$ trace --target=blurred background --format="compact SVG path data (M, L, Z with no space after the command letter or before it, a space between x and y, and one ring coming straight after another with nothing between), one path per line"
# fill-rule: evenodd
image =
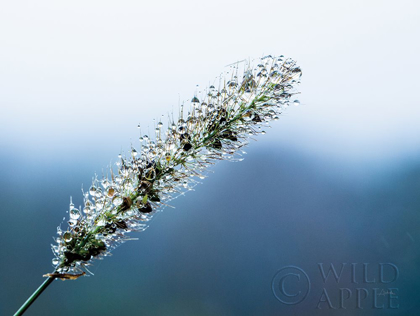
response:
M28 315L258 315L418 315L420 294L420 230L420 131L419 62L420 6L417 1L218 1L164 1L154 2L122 1L83 1L61 2L41 0L4 2L0 6L0 193L1 220L0 239L0 315L11 315L43 281L42 274L51 272L51 240L68 207L70 195L77 206L82 203L81 185L88 187L95 172L99 173L123 151L138 145L138 124L152 127L152 120L177 108L180 100L190 100L197 86L206 88L231 62L271 54L293 57L303 68L301 106L290 108L267 133L249 146L245 160L240 163L222 162L212 168L214 172L193 192L173 202L175 209L166 209L154 218L145 232L134 235L141 240L126 243L114 251L114 255L93 265L94 276L72 281L55 281L28 311ZM309 275L311 287L306 299L299 304L289 305L280 302L274 294L280 290L276 272L289 265L300 267ZM389 284L380 283L380 263L391 263L398 268L399 276ZM318 263L344 270L337 283L331 274L324 283ZM367 289L367 297L357 309L357 288ZM302 283L294 284L290 278L286 286L287 293L297 293ZM355 268L357 283L351 282L351 262ZM391 281L393 272L386 269L384 278Z

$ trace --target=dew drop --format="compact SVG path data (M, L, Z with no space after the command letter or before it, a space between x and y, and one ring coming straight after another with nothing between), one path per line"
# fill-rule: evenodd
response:
M237 87L237 83L234 81L229 81L227 84L229 88L232 88L230 89Z
M171 142L167 144L167 149L170 151L174 149L175 149L175 144L172 142Z
M242 117L244 121L251 121L254 117L254 115L252 111L247 111Z
M106 221L102 218L101 218L97 221L97 225L100 226L105 226L106 225Z
M165 154L165 158L168 163L171 159L171 154L172 153L168 152Z
M194 106L199 104L200 102L200 100L195 96L194 96L191 101L192 105Z
M107 195L110 197L113 197L115 194L115 190L112 186L110 187L109 187L107 191Z
M144 171L144 177L148 180L153 180L156 176L156 172L154 168L149 168Z
M70 242L72 240L72 236L70 232L65 232L63 236L63 240L66 242Z
M123 201L121 197L118 196L113 199L113 203L115 206L119 206L122 202Z
M110 184L108 179L104 179L103 181L102 179L102 186L106 189Z
M70 211L70 218L76 220L80 218L80 211L76 208L72 208Z
M91 196L96 197L97 193L97 189L96 187L92 185L90 188L89 192Z

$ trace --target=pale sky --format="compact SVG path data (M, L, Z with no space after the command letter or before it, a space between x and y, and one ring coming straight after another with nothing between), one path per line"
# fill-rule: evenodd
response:
M3 149L18 151L40 148L34 155L46 154L53 150L65 151L92 146L115 146L116 156L121 147L127 149L137 137L137 124L152 125L152 119L168 113L182 100L190 99L197 85L204 87L223 71L225 65L246 58L257 58L267 54L282 55L296 59L303 69L300 106L289 110L259 141L298 148L308 153L360 158L380 159L420 153L420 104L418 75L420 71L420 5L418 1L266 1L68 1L34 1L4 1L0 6L0 144Z

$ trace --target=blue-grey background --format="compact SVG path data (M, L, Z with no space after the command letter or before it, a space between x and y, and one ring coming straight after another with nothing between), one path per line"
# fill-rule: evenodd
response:
M167 209L155 217L147 231L136 235L141 240L127 243L115 250L113 256L94 265L95 276L74 281L55 281L29 310L28 315L358 315L418 315L420 292L420 232L420 133L419 61L420 5L415 1L206 1L147 2L125 1L83 1L61 2L41 0L4 2L0 4L0 315L11 315L43 280L41 275L51 271L51 238L67 209L70 194L77 205L81 203L81 184L88 186L94 173L99 173L122 151L137 143L139 122L146 128L153 120L177 107L179 100L190 99L196 88L208 85L231 62L265 54L282 54L295 58L303 68L301 106L290 108L258 142L251 143L245 160L240 163L223 162L212 168L215 172L191 193L174 201L175 209ZM392 285L398 289L399 309L373 309L371 300L361 311L349 305L348 309L329 309L325 303L316 309L323 287L330 291L333 305L338 308L338 288L357 288L345 278L340 284L322 283L317 263L340 267L342 263L371 264L373 278L379 263L392 263L399 267L400 277ZM272 280L278 269L290 265L299 266L307 272L312 282L311 292L302 304L290 306L280 303L271 292ZM382 285L358 284L369 289Z

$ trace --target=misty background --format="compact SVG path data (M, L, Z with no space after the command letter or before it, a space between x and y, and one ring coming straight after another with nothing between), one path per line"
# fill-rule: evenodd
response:
M239 163L222 162L212 168L214 172L190 193L174 201L175 209L166 209L155 217L146 231L135 235L140 240L123 244L109 257L93 265L95 276L74 281L55 281L28 310L27 315L113 315L117 313L157 315L417 315L419 298L420 150L419 44L420 10L417 1L262 1L256 2L233 1L192 2L76 1L65 3L41 0L0 3L0 203L1 207L0 252L0 315L11 315L43 281L42 274L52 271L50 243L68 207L70 195L77 206L82 203L81 186L88 187L95 172L99 174L123 151L138 145L138 123L153 130L153 120L177 108L180 100L190 100L196 89L205 88L233 61L273 54L294 58L302 68L301 106L291 108L256 142L251 142L244 161ZM322 284L317 266L319 262L339 266L343 263L395 263L401 273L393 286L399 289L399 309L374 309L370 303L363 309L329 309L325 303L316 309L323 286L330 291L333 305L338 306L338 288L355 286L347 282ZM307 272L312 282L311 292L301 304L289 306L281 304L272 293L272 280L278 270L287 265L299 266Z

